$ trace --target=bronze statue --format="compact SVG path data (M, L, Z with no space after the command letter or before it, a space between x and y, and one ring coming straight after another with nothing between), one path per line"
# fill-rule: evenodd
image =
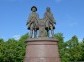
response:
M44 18L42 19L40 19L38 14L36 13L37 9L34 5L31 9L32 13L30 14L26 25L28 25L28 29L30 30L30 38L33 38L33 34L35 39L36 38L38 37L36 36L43 37L49 37L50 36L49 33L50 29L51 31L52 38L54 36L54 32L55 26L53 25L57 23L55 21L53 15L51 12L50 8L48 6L46 9L46 13L45 11ZM39 30L39 34L37 34L37 30Z
M49 35L49 30L51 30L51 34L53 38L54 34L54 32L55 26L53 25L57 23L55 21L53 15L51 12L50 8L48 7L47 6L46 11L44 15L44 18L46 22L45 21L46 25L45 28L47 31L48 37Z
M34 5L31 9L32 13L30 14L26 25L28 25L28 29L30 30L30 38L33 38L33 34L34 34L34 38L38 37L37 36L38 24L39 15L36 13L37 9Z
M29 18L27 23L28 27L28 28L30 31L30 38L29 38L25 41L26 43L26 52L23 62L61 62L58 48L58 41L60 40L53 38L52 37L54 36L54 32L55 26L53 25L57 23L55 21L53 15L51 12L49 7L47 7L45 14L45 15L41 20L39 17L37 13L36 14L37 8L35 6L31 8L32 13L29 15ZM51 38L51 35L48 34L50 34L49 31L51 31L52 36ZM34 34L34 38L33 36Z

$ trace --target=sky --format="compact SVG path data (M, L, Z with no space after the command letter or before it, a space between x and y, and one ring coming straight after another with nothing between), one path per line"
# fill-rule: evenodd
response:
M38 9L37 13L38 13L40 18L43 18L46 8L46 7L50 7L55 19L57 24L56 25L55 33L59 33L59 32L63 33L64 39L67 40L71 38L72 36L77 35L80 40L82 40L83 37L84 39L84 0L0 0L0 38L2 38L6 40L10 38L13 38L17 39L21 36L27 33L28 32L30 32L27 29L26 23L29 15L30 12L31 14L31 10L30 10L32 6L36 6Z

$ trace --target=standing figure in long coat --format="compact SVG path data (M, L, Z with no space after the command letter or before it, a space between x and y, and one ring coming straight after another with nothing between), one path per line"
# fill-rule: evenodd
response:
M34 38L38 37L37 36L38 24L39 15L36 13L37 9L34 5L31 9L32 13L30 14L26 25L28 25L28 29L30 30L30 38L33 38L33 34L34 34Z
M47 31L48 37L49 35L49 30L51 30L51 34L53 38L54 36L54 32L55 26L53 25L57 23L55 21L53 15L51 12L50 7L48 7L47 6L46 11L44 15L44 19L47 20L45 22L45 26L46 24L45 28Z

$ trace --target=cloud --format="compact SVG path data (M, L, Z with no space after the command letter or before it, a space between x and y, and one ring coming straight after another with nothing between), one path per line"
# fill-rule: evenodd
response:
M82 42L83 39L79 39L79 42Z
M16 40L19 40L21 36L19 35L15 35L12 37Z

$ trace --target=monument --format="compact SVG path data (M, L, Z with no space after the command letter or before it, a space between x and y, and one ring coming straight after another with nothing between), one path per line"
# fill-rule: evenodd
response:
M26 47L26 54L24 60L24 62L60 62L59 52L58 47L58 40L56 39L54 39L54 32L55 26L54 26L56 23L54 19L53 15L49 7L46 8L46 11L44 15L43 19L40 19L38 13L36 13L37 9L34 5L31 9L32 12L31 13L29 16L28 20L26 26L27 24L29 31L30 29L30 39L29 37L26 41L27 46Z

